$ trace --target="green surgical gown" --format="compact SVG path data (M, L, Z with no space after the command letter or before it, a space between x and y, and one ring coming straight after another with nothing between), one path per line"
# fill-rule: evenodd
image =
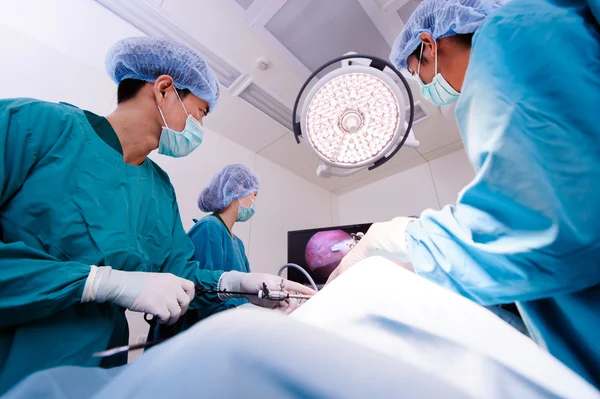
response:
M165 172L149 159L139 166L125 164L116 135L107 120L68 105L49 103L31 99L0 99L0 394L24 377L38 370L62 365L99 366L106 367L125 363L123 357L105 363L91 356L94 352L127 343L128 329L123 309L111 304L79 303L91 265L109 265L118 270L172 273L191 280L209 289L214 289L222 272L200 269L192 259L194 248L181 223L174 190ZM219 301L214 294L194 298L190 308L196 309Z
M195 247L193 259L199 262L200 267L206 270L214 270L250 272L250 268L243 243L239 237L232 236L227 226L218 214L213 214L204 217L193 226L188 233ZM156 326L154 335L150 335L150 339L155 339L169 337L187 329L199 321L213 314L248 303L245 298L231 298L226 301L213 304L196 310L188 311L175 326Z
M475 35L470 60L456 114L467 154L476 171L476 178L460 193L457 203L438 211L427 211L406 229L411 259L417 273L485 305L517 302L532 337L552 354L596 386L600 387L600 29L598 22L600 0L512 0L492 14Z

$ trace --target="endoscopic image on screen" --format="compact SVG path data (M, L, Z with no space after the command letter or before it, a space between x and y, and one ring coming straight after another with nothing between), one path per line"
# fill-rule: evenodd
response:
M341 226L288 232L288 262L298 264L312 277L318 286L324 285L330 275L340 263L344 256L350 252L354 242L353 234L366 233L371 224L359 224L361 225ZM305 284L309 281L301 271L290 268L287 275L290 280Z

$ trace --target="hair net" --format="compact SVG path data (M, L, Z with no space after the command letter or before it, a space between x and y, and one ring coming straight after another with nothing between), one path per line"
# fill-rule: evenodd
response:
M161 75L168 75L173 78L175 87L179 89L187 89L197 97L209 103L209 111L215 108L219 95L219 84L217 76L197 52L186 46L166 38L150 37L134 37L120 40L107 53L105 61L106 67L111 79L118 84L125 79L134 79L153 82Z
M398 68L407 68L407 59L421 42L419 35L424 32L429 32L435 40L453 35L473 33L480 27L491 12L507 2L507 0L425 0L413 13L392 46L392 51L390 57L391 62Z
M225 167L215 176L211 180L208 184L202 191L198 199L198 207L204 212L219 212L225 209L232 201L243 198L254 192L259 190L260 186L259 176L252 169L240 164L233 164Z

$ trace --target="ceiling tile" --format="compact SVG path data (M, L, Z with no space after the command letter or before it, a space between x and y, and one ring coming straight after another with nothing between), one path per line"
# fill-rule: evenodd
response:
M354 51L387 58L390 52L390 47L360 4L357 0L288 0L264 27L295 56L312 71L331 59L345 54L350 51Z
M334 191L346 186L359 182L363 182L363 185L368 184L373 181L378 180L380 174L397 166L413 159L421 158L420 154L415 150L410 148L402 148L395 156L382 166L370 171L365 169L353 175L345 177L333 177L329 179L328 189Z
M430 116L426 119L416 124L413 129L416 137L420 144L418 151L422 154L428 153L445 146L460 140L460 135L456 121L444 118L439 111L436 109L430 112Z
M420 0L408 0L406 4L402 5L401 7L397 9L397 14L399 15L403 22L407 22L411 14L412 14L422 1Z
M424 158L419 156L388 168L381 167L382 171L378 169L371 172L362 179L353 183L344 186L332 191L336 195L341 195L365 186L372 183L394 175L401 172L426 163L427 162Z
M311 151L308 146L304 143L297 144L294 138L293 134L289 133L258 152L260 155L300 176L311 182L329 190L327 179L319 178L316 174L316 170L319 164L319 160Z
M429 161L439 158L443 156L457 151L464 148L463 144L464 143L460 140L445 146L437 149L431 152L422 154L425 159Z
M260 155L283 167L313 183L321 187L331 191L335 190L353 183L367 179L366 185L378 176L379 171L384 171L395 167L407 161L417 158L421 158L420 154L415 150L411 148L402 148L390 161L378 168L372 171L364 170L350 176L344 177L334 177L327 179L316 176L316 171L320 161L306 143L297 144L294 139L292 133L276 141L259 152Z
M285 128L275 121L256 109L240 98L234 97L226 90L222 90L219 100L219 105L214 112L205 118L206 126L222 135L255 152L259 151L284 135L289 134L289 130Z
M248 8L252 5L253 1L254 0L235 0L244 10L248 10Z

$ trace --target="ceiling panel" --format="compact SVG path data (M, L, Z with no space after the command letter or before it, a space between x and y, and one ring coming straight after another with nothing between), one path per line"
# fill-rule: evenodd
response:
M240 97L272 119L277 122L282 126L292 131L292 109L274 97L269 91L262 88L255 83L251 83L238 95Z
M464 148L463 144L464 143L460 140L446 146L438 148L430 152L422 154L427 161L430 161L460 150Z
M235 0L244 10L248 10L249 8L252 4L254 0Z
M423 157L419 156L420 157L413 158L396 165L391 165L387 167L382 167L376 170L372 171L359 180L332 191L335 195L342 195L349 192L394 175L396 174L423 164L427 162Z
M420 141L420 145L418 151L422 154L428 153L445 146L460 140L460 134L456 122L446 119L438 113L438 115L432 116L421 122L415 125L414 130L416 138Z
M260 155L266 158L301 177L321 187L329 190L327 179L319 178L316 174L316 170L319 164L319 160L311 151L308 146L303 143L297 144L294 138L293 134L288 134L273 143L259 152Z
M389 57L390 47L357 0L288 0L271 19L263 26L296 57L312 71L331 59L351 51L361 52L385 58Z
M285 168L313 183L318 185L323 188L332 191L362 180L375 178L379 172L392 168L412 159L423 157L415 150L410 148L403 148L389 161L384 165L372 171L364 170L348 177L334 177L327 179L321 178L316 175L316 170L320 161L306 143L297 144L292 134L288 134L270 145L258 153L260 155Z
M357 184L361 185L365 185L375 181L381 178L380 176L385 175L386 171L392 170L396 170L399 166L416 159L420 159L425 162L421 155L415 150L410 148L402 148L391 160L376 169L370 171L365 169L349 177L334 177L330 179L330 182L327 188L332 191L336 192L349 186L353 186Z
M284 127L253 107L245 101L234 96L226 90L222 90L219 100L219 105L214 112L205 118L205 122L208 128L255 152L259 151L284 135L289 134L289 130Z
M421 0L408 0L406 4L403 5L397 9L397 13L405 24L408 20L411 14L414 12L421 2Z

